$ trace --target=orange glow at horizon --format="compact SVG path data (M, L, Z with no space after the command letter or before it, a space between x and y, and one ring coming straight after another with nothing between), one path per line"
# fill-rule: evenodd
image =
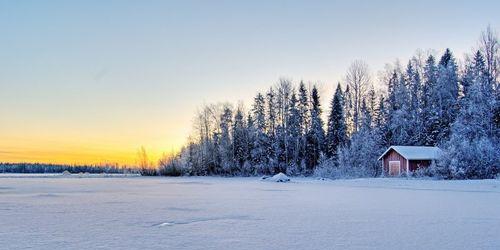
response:
M124 132L122 136L120 133L110 134L97 134L92 136L81 134L58 133L46 131L46 133L34 132L29 133L25 132L24 136L13 136L17 133L8 132L11 130L0 131L0 162L19 163L40 163L80 165L81 164L117 164L120 166L132 166L137 164L138 157L137 153L141 146L145 148L150 161L155 164L163 155L177 153L184 143L186 135L182 132L177 135L167 134L160 135L139 133L133 134Z
M141 146L125 146L113 148L109 147L102 147L102 145L88 145L82 146L66 144L54 145L48 145L44 147L33 145L28 146L20 144L17 147L7 146L2 142L0 145L1 150L0 153L0 162L19 163L38 163L61 164L79 165L86 164L98 165L111 164L116 164L120 166L132 166L136 164L138 159L137 153ZM165 147L155 148L145 146L149 160L154 164L165 154L177 153L181 147L171 147L168 151Z

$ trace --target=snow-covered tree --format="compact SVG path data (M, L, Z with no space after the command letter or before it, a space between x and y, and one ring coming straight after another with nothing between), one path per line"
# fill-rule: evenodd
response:
M438 165L437 170L438 174L446 178L492 178L496 176L500 169L500 148L497 141L490 135L490 129L493 122L493 115L491 106L494 101L488 82L488 73L484 66L484 61L480 52L475 54L473 62L469 67L474 73L466 94L461 101L461 108L457 118L453 124L451 130L451 138L446 144L446 150L444 155Z
M431 123L437 123L438 125L435 132L437 135L437 143L446 141L449 137L451 126L455 119L458 111L458 97L459 91L457 70L457 66L453 55L449 49L447 49L440 60L438 67L438 74L436 84L432 91L432 100L435 106L434 110L435 114L431 119Z
M276 95L275 90L271 87L267 93L266 96L266 101L267 107L266 111L267 133L271 138L274 138L276 130L277 120L277 114Z
M488 82L493 88L497 90L498 85L500 81L500 45L498 37L496 33L489 24L487 29L481 33L479 43L480 51L484 57L485 61L485 68L487 73L489 77Z
M351 139L350 144L339 149L339 165L336 173L336 177L345 178L368 177L372 177L377 175L377 168L380 164L377 160L379 152L374 149L378 146L372 133L365 129L361 129L353 135Z
M290 102L289 109L289 113L287 121L287 134L288 132L287 141L288 139L287 147L287 154L290 158L288 164L289 166L287 172L289 174L299 174L303 171L300 169L301 153L301 139L302 141L300 118L300 112L298 108L298 101L295 92L292 92Z
M255 131L253 145L252 149L251 154L252 161L254 166L256 166L257 170L262 173L267 173L268 155L267 150L269 146L269 139L266 133L266 107L265 100L263 95L259 93L254 99L252 111L255 123Z
M257 131L254 120L251 113L249 113L247 117L246 128L246 132L247 138L246 143L246 147L247 153L246 151L247 158L244 163L243 166L242 170L242 174L246 176L250 175L255 175L256 173L254 165L254 160L252 156L252 152L254 152L254 148L255 144L257 141Z
M353 132L355 132L359 129L360 125L359 120L361 106L361 102L367 91L370 84L370 74L368 70L368 65L362 61L358 60L353 62L346 73L345 80L349 87L351 98L352 96L352 106Z
M308 169L311 170L317 165L324 148L324 140L325 136L323 128L323 122L321 118L321 112L320 98L318 90L316 86L313 86L311 93L311 107L310 111L311 119L311 126L306 136L306 161Z
M301 169L305 172L306 166L306 149L307 141L306 136L310 128L310 119L311 121L309 95L306 86L302 80L299 85L298 94L298 107L297 105L298 110L299 116L298 115L301 130L300 131L301 138L300 139L300 145L299 156Z
M234 175L236 171L241 171L243 165L249 156L247 155L248 151L247 147L248 133L244 119L244 115L241 107L238 107L234 119L232 130L232 143L234 160L233 167L230 174Z
M411 132L411 126L408 122L411 120L410 113L410 102L408 86L406 84L405 75L396 70L394 70L389 80L388 87L388 133L389 138L388 138L390 145L410 145Z
M337 86L334 96L331 102L330 114L328 117L327 127L326 146L326 152L328 157L333 157L336 161L338 148L346 144L347 139L346 128L343 109L344 109L343 100L343 95L340 83Z
M422 108L421 99L421 90L422 88L421 83L420 72L418 72L418 67L413 63L417 60L414 58L408 62L406 73L406 85L408 89L410 101L409 102L409 121L408 119L409 127L409 145L422 145L424 132L423 125L423 120L421 120L421 106Z
M299 85L298 104L297 109L298 107L299 115L299 121L301 125L301 134L304 135L307 131L309 129L310 119L310 112L309 108L310 106L309 99L309 95L307 90L303 81L301 81Z
M232 169L234 165L234 153L231 135L231 129L233 122L233 114L232 110L229 106L225 106L220 118L220 137L218 145L219 145L219 153L221 157L221 165L224 173L231 173Z
M421 120L425 121L423 127L424 135L423 133L422 144L429 146L435 146L438 141L439 127L438 112L436 108L436 105L433 93L434 94L437 82L437 75L438 73L436 64L435 59L431 54L427 59L424 68L424 79L422 89L421 101L422 105Z
M347 84L345 92L344 90L342 101L343 99L343 107L345 119L346 129L346 133L348 137L349 138L350 138L354 131L353 114L353 100L351 91L349 85L348 86Z

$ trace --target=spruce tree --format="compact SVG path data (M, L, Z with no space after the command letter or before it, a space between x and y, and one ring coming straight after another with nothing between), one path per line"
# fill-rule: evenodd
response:
M324 148L324 138L325 138L321 116L320 97L316 86L314 86L311 92L311 107L310 111L311 117L311 127L307 134L306 139L306 158L307 166L311 171L318 163L321 155Z
M251 153L253 164L256 168L259 173L267 174L269 173L267 168L268 160L268 155L269 139L266 133L266 106L264 96L259 92L255 98L252 110L254 119L255 127L255 137Z
M232 133L234 164L233 168L231 170L231 174L234 174L240 172L244 164L248 157L247 152L247 142L248 136L244 120L244 116L241 108L238 108L235 115L232 129Z
M295 92L292 92L289 108L289 112L287 122L287 130L288 134L287 139L288 140L287 147L287 155L290 157L289 162L289 166L287 170L287 174L300 174L301 171L300 166L301 155L300 151L301 134L300 113L298 107L298 101Z
M225 174L231 174L231 169L233 165L234 155L231 135L232 119L232 111L229 106L224 107L224 108L220 118L220 138L218 143L219 149L218 149L221 160L221 167Z
M300 142L299 149L300 147L299 154L300 167L304 172L306 169L306 150L307 140L306 136L309 130L310 126L310 110L309 95L307 90L303 81L301 81L299 85L298 102L298 107L297 105L299 115L298 117L300 125Z
M343 101L343 95L340 83L337 86L334 96L331 102L330 114L328 118L327 126L326 147L326 152L328 157L333 157L336 161L337 155L337 151L339 147L345 145L347 139L343 108L344 108Z
M437 68L434 57L431 54L427 59L424 68L424 82L422 88L422 107L421 120L425 121L423 130L424 132L424 138L422 138L423 144L427 146L434 146L438 143L439 126L440 126L438 113L435 96L435 91L437 83Z
M301 125L301 134L304 135L307 131L309 127L310 116L309 111L309 99L308 92L305 86L304 82L301 81L299 85L299 91L298 108L297 106L299 113L299 121Z
M422 145L423 137L423 122L421 119L421 85L420 74L417 69L413 64L412 60L410 60L407 67L406 74L406 84L408 89L410 101L409 102L409 112L408 116L409 120L407 121L409 124L409 144L415 146Z
M459 92L458 81L457 68L455 60L450 50L447 48L440 60L438 67L438 75L436 85L433 91L433 100L436 104L437 120L439 125L437 128L437 143L446 141L449 137L451 126L455 119L458 111L458 90Z
M349 138L352 134L354 130L353 115L353 104L352 97L349 85L347 85L346 88L345 92L343 94L343 99L342 97L343 103L343 107L345 119L346 129L346 133Z
M411 145L411 125L409 124L410 118L410 104L408 87L406 83L405 75L394 71L389 80L388 87L389 87L388 106L389 106L388 113L388 138L390 145Z
M254 99L254 102L252 110L255 124L257 129L261 132L265 132L266 128L265 106L265 101L264 96L260 93L258 93Z

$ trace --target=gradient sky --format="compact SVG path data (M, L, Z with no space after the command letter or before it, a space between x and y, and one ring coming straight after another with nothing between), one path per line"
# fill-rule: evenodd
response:
M180 148L191 130L191 121L196 109L204 103L242 100L248 102L257 91L266 89L281 77L322 83L324 91L323 101L328 101L334 84L341 79L350 62L356 59L366 60L374 74L396 58L406 60L419 48L440 51L449 46L459 57L476 44L480 31L490 24L497 30L500 23L500 1L206 1L88 1L0 1L0 161L34 161L58 163L96 163L105 162L134 163L138 147L143 145L154 156Z

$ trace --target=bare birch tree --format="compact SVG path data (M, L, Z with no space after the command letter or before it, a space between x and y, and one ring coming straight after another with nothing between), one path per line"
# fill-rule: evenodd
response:
M353 132L359 131L360 123L360 116L362 99L366 94L370 86L371 80L369 71L368 66L365 62L360 60L357 60L352 63L347 71L345 78L346 83L349 87L350 92L352 96L352 104L353 126Z

